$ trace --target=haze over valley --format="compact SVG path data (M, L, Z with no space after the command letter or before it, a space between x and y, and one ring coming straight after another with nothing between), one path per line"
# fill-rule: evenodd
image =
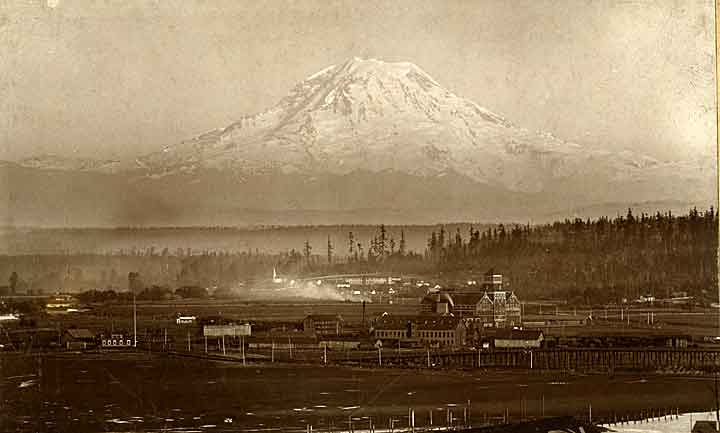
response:
M698 157L666 162L632 151L615 152L598 146L582 146L545 133L530 131L448 90L413 63L354 58L326 68L302 80L274 106L221 128L134 158L110 160L44 155L3 163L0 167L6 226L103 227L122 226L221 226L339 224L430 224L440 222L484 221L547 222L559 216L593 217L621 213L628 208L683 211L695 206L705 207L715 201L714 161Z

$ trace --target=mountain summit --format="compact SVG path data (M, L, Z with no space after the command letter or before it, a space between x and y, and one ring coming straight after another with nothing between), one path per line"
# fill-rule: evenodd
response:
M374 59L352 58L342 64L328 67L302 81L275 106L264 112L244 118L221 130L216 130L139 159L140 166L154 173L186 172L201 168L231 169L256 173L275 170L285 173L322 173L345 174L358 170L376 172L388 170L415 175L440 175L452 172L485 184L520 192L539 192L559 187L558 183L586 181L589 174L598 177L600 182L630 181L651 183L645 172L664 165L652 158L628 152L617 154L566 142L547 134L532 132L515 126L500 116L447 90L415 64L407 62L390 63ZM613 195L615 190L598 184L593 188ZM644 190L632 199L640 199L649 191Z
M105 163L59 164L56 159L36 158L20 166L42 169L43 160L53 163L46 168L72 167L70 171L123 177L128 185L168 215L160 217L149 215L141 220L157 224L190 222L175 217L188 214L188 207L202 207L215 217L219 212L227 218L212 223L231 224L238 209L268 212L344 212L346 216L358 209L375 209L378 216L384 212L422 214L424 222L445 219L511 218L532 219L541 214L612 203L624 208L629 203L653 201L707 204L714 196L714 167L690 162L667 163L630 152L613 153L564 141L546 133L531 132L478 105L451 92L413 63L353 58L341 64L330 66L304 79L271 109L243 118L226 127L136 158L131 164ZM208 223L204 216L191 223ZM350 222L324 219L320 222ZM134 197L126 191L123 197Z
M458 158L456 154L477 149L477 129L504 129L511 126L504 119L444 89L431 77L413 63L388 63L373 59L367 60L353 58L342 64L328 67L301 82L273 108L258 114L246 117L222 130L216 130L141 159L139 164L154 171L189 169L196 166L260 170L277 169L287 173L321 171L341 174L360 169L375 171L386 170L425 174L453 169L482 181L483 175L467 165L466 157ZM467 148L468 143L476 148Z

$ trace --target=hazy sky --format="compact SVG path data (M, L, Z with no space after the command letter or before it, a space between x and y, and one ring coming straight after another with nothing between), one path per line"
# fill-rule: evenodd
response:
M682 159L715 154L713 0L618 1L464 0L313 1L77 0L0 0L0 159L15 159L43 153L97 157L124 157L153 150L229 123L241 116L265 109L276 103L297 82L320 69L354 56L414 62L449 89L529 129L547 131L567 140L614 149L630 148L663 159Z

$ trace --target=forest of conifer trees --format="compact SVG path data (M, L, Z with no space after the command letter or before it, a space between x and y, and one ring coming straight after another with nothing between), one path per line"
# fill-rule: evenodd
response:
M353 232L348 232L346 240L334 241L328 236L326 245L313 245L307 240L294 249L280 253L267 253L259 249L244 252L175 250L149 248L106 254L73 254L0 256L0 271L9 276L15 275L14 284L21 290L51 291L62 290L127 290L127 274L136 271L145 288L162 287L172 291L185 286L216 287L235 290L270 278L274 268L281 274L295 277L350 273L383 272L399 275L413 275L453 284L478 275L492 268L504 275L509 288L525 299L561 298L578 303L595 303L618 302L647 294L662 298L685 293L705 302L716 301L718 228L718 213L712 208L703 212L693 209L683 216L664 213L634 215L631 210L612 219L605 217L593 220L569 219L545 225L484 225L481 230L469 225L439 226L429 233L425 251L407 250L404 229L395 227L393 234L385 225L378 226L372 238L362 243Z
M482 232L471 229L464 237L462 233L433 232L429 238L426 257L440 272L449 272L472 268L483 269L493 267L500 270L509 277L513 288L529 297L559 296L581 302L594 303L636 298L640 295L651 294L657 297L669 297L682 291L701 297L705 291L715 300L717 279L718 214L712 207L703 213L693 208L687 215L677 216L671 213L635 216L630 208L626 215L610 219L605 217L594 220L577 219L536 226L499 226Z

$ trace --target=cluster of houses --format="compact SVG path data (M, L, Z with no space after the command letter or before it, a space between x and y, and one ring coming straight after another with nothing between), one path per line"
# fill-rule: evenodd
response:
M407 347L455 348L472 347L480 349L501 348L539 348L543 345L544 336L542 330L525 330L513 328L489 328L470 320L453 316L421 315L415 316L385 316L380 318L374 323L371 334L376 346Z
M421 311L415 315L404 316L384 314L371 322L366 339L370 341L374 347L408 347L459 348L463 347L492 348L526 348L541 347L544 337L542 330L520 330L522 323L522 307L519 299L513 292L503 291L503 276L490 271L480 284L458 291L431 290L421 302ZM316 336L323 344L341 344L340 341L347 340L346 325L341 316L329 315L308 315L303 322L303 330L307 334Z
M281 348L285 343L290 347L321 347L348 349L389 347L412 348L459 348L468 347L485 348L525 348L542 347L544 336L541 330L522 330L522 308L518 297L512 292L504 291L502 275L489 272L482 283L460 291L442 291L432 288L423 300L418 314L401 316L384 314L361 325L347 323L340 315L326 314L310 314L303 319L301 330L285 330L251 333L249 323L241 329L234 325L203 326L204 337L247 337L244 341L250 349L269 347ZM119 348L133 346L132 338L117 333L95 336L87 330L69 329L65 335L61 344L69 349L106 348ZM178 326L196 325L199 319L193 316L177 316L176 322Z
M60 339L61 346L68 350L110 349L120 349L134 347L132 336L122 333L115 332L96 334L87 329L82 329L72 328L66 330L62 335Z
M453 348L474 347L487 349L492 348L526 348L541 347L544 339L543 331L537 330L524 330L508 328L489 328L456 316L421 313L417 315L383 315L373 320L366 332L355 332L348 330L345 322L340 315L309 315L303 321L303 332L292 337L296 345L318 345L333 348L359 348L364 345L373 348L385 347L398 348Z
M522 325L522 304L514 293L503 290L503 276L492 271L485 275L485 279L482 284L470 286L459 291L431 291L421 302L422 312L429 314L451 315L471 321L483 327L493 328L518 327Z

